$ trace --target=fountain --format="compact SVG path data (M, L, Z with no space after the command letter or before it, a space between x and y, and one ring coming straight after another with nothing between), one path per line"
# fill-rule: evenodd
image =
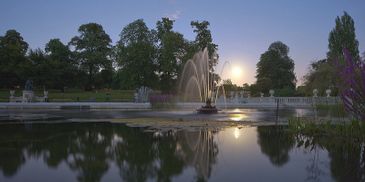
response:
M209 63L213 60L208 56L208 50L204 49L203 51L200 51L194 55L192 59L188 60L184 66L180 80L179 89L183 97L184 102L189 99L189 101L198 101L206 104L197 109L197 113L207 114L211 114L218 113L218 109L216 107L216 101L218 96L218 92L221 87L223 94L225 94L223 86L218 84L216 74L211 71Z

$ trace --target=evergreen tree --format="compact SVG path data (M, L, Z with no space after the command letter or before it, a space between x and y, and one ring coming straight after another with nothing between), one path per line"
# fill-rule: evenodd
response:
M192 20L191 25L194 29L194 31L196 34L195 43L194 41L196 48L197 46L197 50L204 50L206 47L208 50L210 59L212 59L212 61L209 65L212 72L214 71L214 67L217 65L218 61L218 55L217 53L218 45L214 44L213 41L212 37L211 32L208 28L210 24L208 21L203 21L201 22L197 21L193 21Z
M359 44L356 38L354 22L351 16L346 12L344 12L344 15L340 17L337 17L335 22L336 24L333 30L330 32L329 37L329 42L328 46L329 50L327 54L328 61L332 61L337 59L341 60L345 59L343 57L343 49L347 49L350 53L354 60L360 60L359 52L358 47Z

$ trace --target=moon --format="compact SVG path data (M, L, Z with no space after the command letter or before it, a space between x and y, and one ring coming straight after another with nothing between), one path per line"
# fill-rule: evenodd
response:
M238 66L233 66L232 69L232 73L231 73L233 78L240 78L242 75L242 69Z

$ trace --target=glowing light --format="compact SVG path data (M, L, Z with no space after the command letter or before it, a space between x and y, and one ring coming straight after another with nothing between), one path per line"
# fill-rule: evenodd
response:
M237 66L233 66L232 71L232 77L239 78L241 77L242 73L242 69L241 68Z
M232 111L236 113L241 112L241 110L237 108Z
M231 113L233 114L229 114L229 116L230 120L235 121L241 121L246 118L247 118L247 115L246 115L242 113Z
M236 140L237 139L240 137L240 130L237 128L235 128L233 133Z

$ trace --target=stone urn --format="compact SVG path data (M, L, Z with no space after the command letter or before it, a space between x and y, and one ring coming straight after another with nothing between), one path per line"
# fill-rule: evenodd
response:
M43 91L44 95L44 101L47 102L48 100L48 91L45 90Z
M260 97L264 97L264 93L261 92L260 95Z
M234 98L235 94L234 90L233 92L232 90L230 93L231 98Z
M326 92L326 96L329 97L330 97L331 93L331 89L327 89Z
M15 90L10 90L10 97L13 98L15 94Z
M276 92L272 89L269 90L270 97L274 97L274 93Z
M318 97L318 89L314 89L313 92L313 97Z

